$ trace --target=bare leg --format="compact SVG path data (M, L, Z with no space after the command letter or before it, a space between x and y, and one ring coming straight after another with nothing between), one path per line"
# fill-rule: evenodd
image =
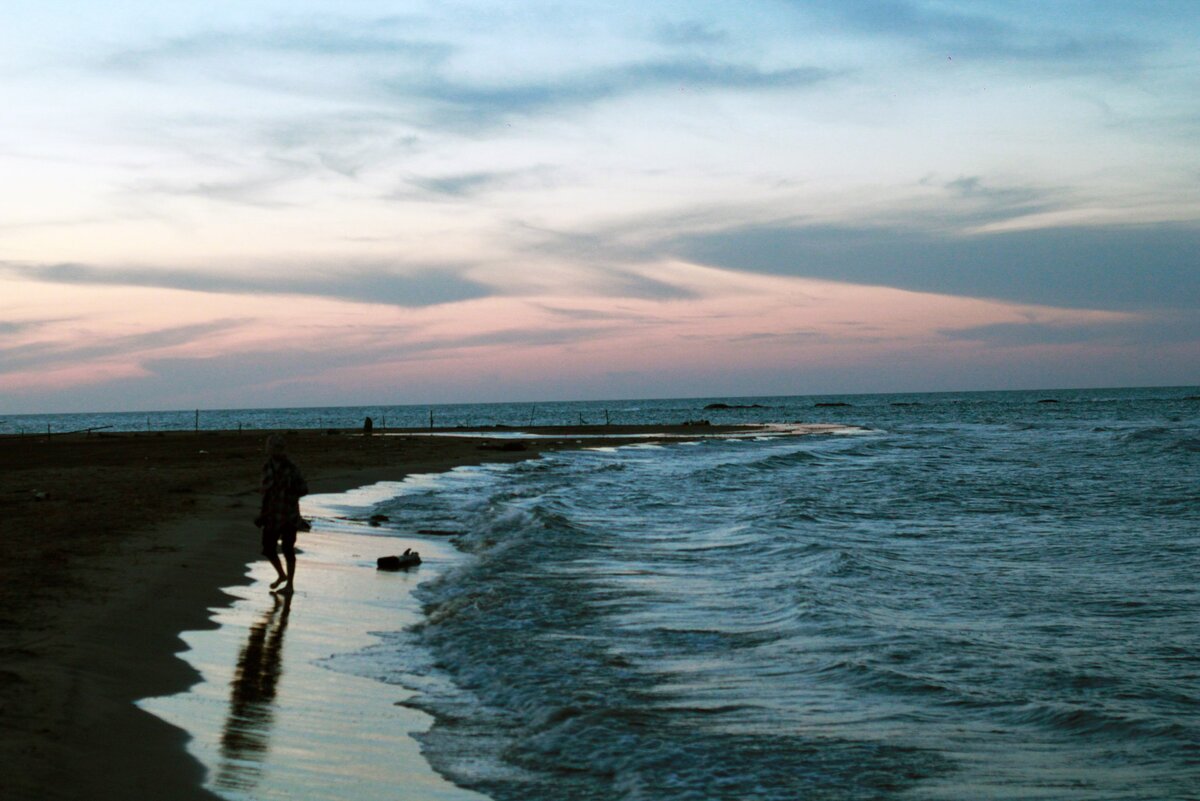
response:
M289 593L293 591L294 587L293 585L296 567L296 559L294 551L289 550L284 554L287 568L286 576L281 575L280 582L286 579L286 583L283 588L283 592Z
M284 571L277 554L273 553L267 555L270 562L277 572L277 579L270 584L270 589L274 590L286 581L289 581L289 577ZM292 565L294 556L289 562L290 573L295 571Z

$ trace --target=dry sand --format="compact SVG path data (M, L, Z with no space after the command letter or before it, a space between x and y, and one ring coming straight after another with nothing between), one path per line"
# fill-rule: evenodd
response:
M185 733L134 705L135 700L181 692L199 679L195 671L175 655L186 647L179 633L211 627L210 608L229 604L232 598L220 589L247 583L246 564L257 559L256 490L264 437L259 431L0 438L0 768L4 799L214 799L202 786L205 770L184 750ZM524 441L523 451L509 441L404 434L363 437L352 433L300 432L289 435L289 451L308 477L312 492L336 492L416 473L445 471L455 466L530 458L543 451L638 441L575 439L586 434L651 436L655 431L687 435L717 433L717 429L612 428L543 430L555 438Z

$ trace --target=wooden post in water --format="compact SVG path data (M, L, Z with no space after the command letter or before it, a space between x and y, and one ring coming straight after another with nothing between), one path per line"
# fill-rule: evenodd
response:
M429 428L432 430L434 426L434 414L431 408L429 411Z
M199 430L199 425L200 413L198 409L195 412L195 418L194 429L197 434Z
M605 425L607 426L611 424L610 421L609 412L606 408L604 411L605 419Z

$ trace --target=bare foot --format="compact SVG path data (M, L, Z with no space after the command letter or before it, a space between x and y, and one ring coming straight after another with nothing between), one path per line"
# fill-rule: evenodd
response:
M294 592L294 587L292 583L288 581L283 587L278 590L278 593L282 595L292 595Z
M286 576L280 576L274 581L270 585L270 590L273 591L277 589L280 585L284 584L287 580Z

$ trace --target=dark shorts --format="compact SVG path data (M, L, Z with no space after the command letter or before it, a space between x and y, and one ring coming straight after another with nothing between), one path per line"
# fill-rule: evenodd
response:
M262 529L261 543L262 547L262 554L269 557L276 554L277 545L281 546L280 549L285 556L294 556L297 531L294 526L278 526L264 525Z

